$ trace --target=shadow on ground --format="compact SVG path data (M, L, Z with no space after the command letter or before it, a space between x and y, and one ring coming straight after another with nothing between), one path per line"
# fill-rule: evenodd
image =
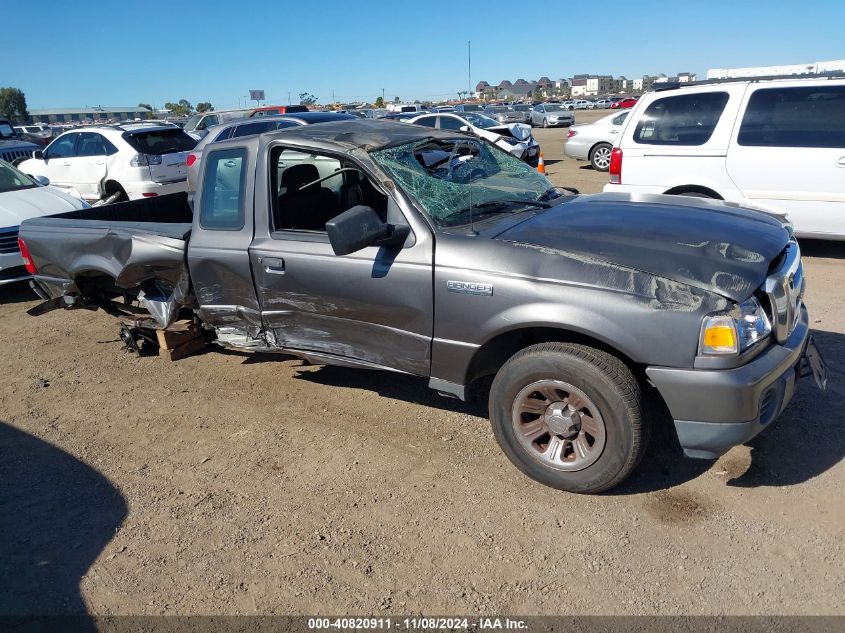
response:
M38 296L35 293L29 286L27 281L22 281L0 286L0 304L24 303L39 300Z
M845 259L845 243L838 241L805 239L801 238L799 241L802 257L811 257L841 259Z
M79 581L113 536L127 514L127 504L118 490L100 473L55 446L0 421L0 560L0 616L86 614L86 607L79 590Z

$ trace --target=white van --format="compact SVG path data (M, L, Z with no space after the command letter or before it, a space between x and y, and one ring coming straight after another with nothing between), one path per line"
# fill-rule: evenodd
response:
M634 107L614 145L609 172L610 180L603 192L655 193L705 197L742 203L789 216L799 237L845 240L845 77L732 81L666 89L644 95Z

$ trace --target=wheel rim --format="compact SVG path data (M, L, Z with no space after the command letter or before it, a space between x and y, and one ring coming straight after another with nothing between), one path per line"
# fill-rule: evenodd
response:
M609 167L611 156L611 150L606 147L599 147L594 152L593 157L593 161L596 167L603 170Z
M546 119L544 119L543 123L543 127L548 127L548 120Z
M532 383L523 388L515 398L512 411L512 426L519 444L531 458L552 469L563 471L579 471L591 466L602 454L606 441L606 428L599 410L583 391L568 383L558 380L544 379Z

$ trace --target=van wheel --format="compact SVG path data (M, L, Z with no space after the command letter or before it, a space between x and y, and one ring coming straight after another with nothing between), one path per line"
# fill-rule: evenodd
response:
M499 445L513 464L532 479L558 489L579 493L596 493L609 489L623 481L637 465L645 450L647 442L647 423L643 419L642 395L638 383L626 365L610 354L587 346L567 343L543 343L526 348L516 354L501 367L492 384L489 401L491 427Z
M608 172L611 157L612 147L609 143L600 143L594 147L590 155L590 161L594 170L602 172Z

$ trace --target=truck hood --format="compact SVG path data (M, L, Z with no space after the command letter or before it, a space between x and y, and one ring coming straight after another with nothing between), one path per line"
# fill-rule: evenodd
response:
M545 253L604 262L636 270L719 294L737 302L745 301L765 281L771 261L783 250L791 235L783 223L770 215L719 201L674 196L610 193L576 197L563 202L497 234L496 239L539 248Z
M8 227L19 226L23 220L84 208L89 206L81 200L73 197L49 186L39 186L37 187L0 193L0 227Z

